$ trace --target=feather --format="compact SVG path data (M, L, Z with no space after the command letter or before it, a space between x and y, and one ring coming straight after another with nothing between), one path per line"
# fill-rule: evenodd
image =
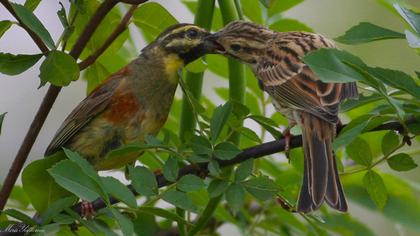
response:
M86 125L90 122L90 120L102 112L109 104L119 81L123 78L123 74L116 74L110 78L108 83L103 83L103 86L97 88L76 107L69 115L60 127L49 145L46 150L44 155L48 156L60 150L62 146L66 144L74 135Z

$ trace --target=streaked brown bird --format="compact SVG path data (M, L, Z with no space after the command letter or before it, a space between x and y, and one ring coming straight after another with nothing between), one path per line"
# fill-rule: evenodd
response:
M323 83L302 60L303 55L320 48L335 48L334 42L318 34L303 32L274 32L262 26L243 21L237 21L231 23L220 31L208 37L207 44L214 44L215 53L227 55L249 64L252 68L262 89L271 95L275 109L289 119L289 128L297 123L302 127L304 158L304 170L303 183L301 188L297 205L297 212L308 212L318 209L325 200L330 206L340 211L347 211L347 205L343 190L340 182L334 154L332 150L332 142L335 137L336 126L339 122L338 115L339 103L346 98L356 98L358 93L356 83Z
M170 27L161 33L156 40L143 49L141 54L129 64L105 80L80 103L68 116L59 129L45 152L46 157L65 147L82 155L98 170L115 169L134 162L140 153L133 153L115 158L105 158L109 152L126 144L144 140L145 135L155 135L163 126L167 118L179 80L178 71L182 67L205 54L204 38L211 33L192 24L178 24Z

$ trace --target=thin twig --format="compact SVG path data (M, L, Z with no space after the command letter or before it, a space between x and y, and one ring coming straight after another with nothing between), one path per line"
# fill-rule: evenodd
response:
M76 59L78 58L89 41L91 37L99 25L105 17L112 9L118 2L117 0L106 0L99 6L95 13L91 18L89 22L86 26L76 42L73 47L69 54L75 58Z
M83 61L78 64L81 71L82 70L86 68L90 65L94 63L99 56L112 44L117 37L125 31L134 12L138 6L139 5L134 5L130 7L130 8L123 18L119 24L106 40L100 48L99 48L93 53L89 56Z

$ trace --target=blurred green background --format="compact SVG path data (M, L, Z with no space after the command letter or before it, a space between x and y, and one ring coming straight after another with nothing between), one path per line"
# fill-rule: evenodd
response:
M405 28L402 22L388 10L373 0L307 0L286 12L285 17L296 19L311 27L314 31L322 34L330 38L334 38L343 34L347 29L363 21L370 22L400 32ZM47 88L36 90L38 83L37 77L39 64L33 68L15 78L0 74L0 113L8 111L0 138L0 180L3 181L19 145ZM414 70L420 71L420 57L402 40L385 40L362 45L352 46L338 44L340 48L345 49L360 57L369 65L386 67L401 70L415 76ZM83 80L79 80L64 90L54 107L31 153L28 162L40 158L51 138L62 121L76 104L85 97L86 85ZM368 211L355 204L351 204L350 213L361 221L366 223L377 235L396 235L413 236L418 234L390 221L379 214ZM0 39L0 51L12 53L37 53L37 49L25 33L20 29L13 27L5 36ZM42 1L35 13L51 32L53 38L57 38L61 31L61 27L56 17L55 13L58 8L58 1ZM166 0L155 1L165 6L180 22L193 22L193 16L179 0ZM225 84L219 80L211 80L214 75L207 73L203 89L204 94L218 103L220 99L215 95L213 88ZM420 171L414 171L401 173L412 182L414 187L419 190ZM232 235L237 235L237 231L232 227L224 227L223 232ZM0 20L11 18L9 14L2 8L0 8ZM139 50L146 45L138 34L138 40L135 44ZM420 9L420 0L412 0L408 3ZM420 153L411 155L418 161ZM387 171L386 166L382 164L383 170ZM404 214L404 212L399 212L395 214ZM138 51L132 54L137 55Z

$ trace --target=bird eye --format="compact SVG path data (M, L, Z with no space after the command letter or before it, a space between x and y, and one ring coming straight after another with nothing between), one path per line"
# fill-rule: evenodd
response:
M241 49L241 46L238 44L232 44L230 47L232 51L237 52Z
M191 39L197 38L198 34L198 31L194 29L190 29L186 32L186 36Z

